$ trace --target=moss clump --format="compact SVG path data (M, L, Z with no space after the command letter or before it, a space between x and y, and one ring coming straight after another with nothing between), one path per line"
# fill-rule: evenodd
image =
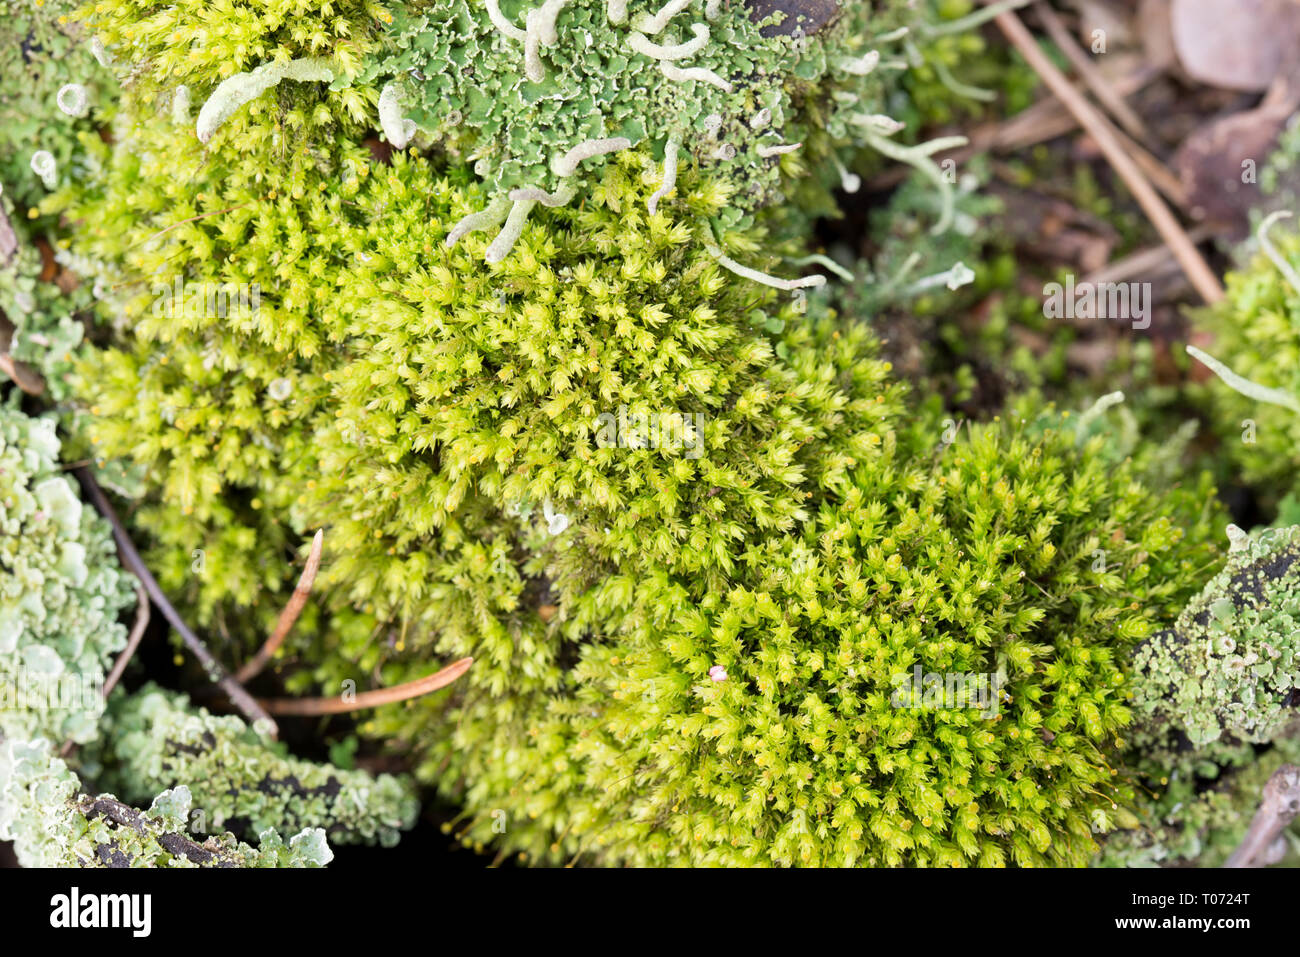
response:
M386 50L362 7L348 7L362 36L353 46L333 24L291 38L274 14L242 28L265 48L225 61L203 46L190 62L165 31L180 12L159 7L137 33L134 8L108 3L117 43L137 42L143 81L125 100L116 144L100 149L104 175L47 205L91 224L78 252L116 272L118 338L80 382L98 455L130 459L148 472L151 493L136 519L155 539L151 560L170 591L188 598L204 622L263 617L275 608L285 558L308 531L326 526L326 559L316 591L325 607L285 649L291 688L356 681L390 684L429 673L436 661L473 655L475 668L447 694L376 712L362 730L409 754L422 777L467 806L465 838L553 861L580 855L605 863L1082 863L1128 797L1110 765L1128 717L1123 657L1133 643L1169 621L1188 596L1185 581L1213 560L1205 488L1177 489L1159 499L1060 416L945 431L934 407L909 410L872 333L810 298L737 278L721 257L770 267L761 230L726 227L765 195L684 155L673 200L649 211L661 185L653 137L582 168L584 202L532 209L507 258L488 254L496 239L456 228L500 198L464 164L400 151L381 165L360 144L375 81L345 70L335 88L289 79L232 112L202 148L164 100L170 83L193 80L196 104L260 62L292 63ZM981 706L895 706L891 699L914 669L982 677L1004 694ZM173 283L258 287L259 307L228 314L165 307ZM567 5L561 15L593 15L596 5ZM814 77L803 105L823 102Z
M471 834L483 840L505 822L504 845L550 861L579 855L595 863L756 865L1083 863L1095 848L1092 834L1121 819L1130 795L1111 767L1129 718L1124 657L1186 595L1185 582L1208 556L1204 518L1190 521L1189 538L1125 469L1109 470L1093 439L1077 452L1073 431L995 424L959 436L936 460L887 433L882 453L859 464L849 486L823 500L792 535L751 539L725 584L700 581L666 570L599 584L582 603L602 640L584 647L565 690L534 718L522 739L493 743L463 734L488 776L470 784ZM918 665L925 672L997 677L1003 697L994 707L898 707L891 695ZM1198 500L1203 490L1174 493L1178 499ZM1200 509L1180 507L1179 526Z
M332 843L378 843L391 847L414 822L419 806L409 785L389 774L374 777L361 771L344 771L287 756L283 748L236 717L211 715L204 709L191 709L185 696L149 686L131 695L116 698L110 709L98 752L88 760L106 767L96 784L131 801L147 800L160 790L187 786L196 809L204 815L204 833L218 833L229 828L253 836L271 828L287 834L320 827Z
M933 411L910 417L869 332L824 310L731 276L691 239L694 226L645 212L650 191L634 155L608 161L588 203L537 215L509 260L485 268L475 236L449 248L441 240L480 194L465 172L409 156L321 191L347 160L304 160L301 201L264 200L217 162L198 176L214 211L245 201L238 213L187 222L151 248L130 245L167 223L128 217L124 197L199 158L194 148L125 155L103 200L114 230L92 244L147 277L168 258L188 264L188 278L263 284L263 305L254 315L157 317L138 299L134 341L106 354L89 398L101 453L132 456L156 471L152 528L208 542L230 515L284 513L292 528L248 528L231 556L243 569L264 569L297 530L329 525L323 581L332 584L332 627L306 632L291 654L312 665L292 681L334 687L367 673L391 683L427 674L433 660L474 655L463 692L377 712L364 730L414 754L422 775L470 809L467 837L554 861L585 851L598 861L652 863L1082 863L1124 797L1106 762L1127 719L1122 661L1127 646L1174 616L1189 576L1210 561L1204 488L1157 499L1066 431L997 424L945 440ZM979 720L970 709L893 709L895 679L914 668L1007 677L1000 720ZM666 443L619 438L631 415L701 413L700 436ZM686 168L678 182L684 209L719 209L724 193ZM263 595L253 577L199 581L212 603ZM161 568L192 588L188 554L168 545ZM136 142L168 142L166 129L142 125Z

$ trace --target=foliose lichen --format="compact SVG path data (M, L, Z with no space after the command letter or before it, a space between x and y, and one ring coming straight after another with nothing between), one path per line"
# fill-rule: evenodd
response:
M87 742L96 735L105 677L114 655L126 645L126 629L118 621L119 613L134 600L130 579L118 569L108 526L92 510L82 505L73 480L65 473L59 459L60 446L54 416L31 418L9 405L0 405L0 695L0 737L25 737L42 733L61 741Z
M231 834L202 838L189 836L191 796L183 786L158 794L148 811L140 811L107 794L82 794L80 781L63 760L55 756L48 738L28 740L8 739L0 743L0 839L13 841L20 864L29 867L313 867L326 865L333 858L321 829L306 829L285 842L275 830L263 831L256 847L236 840Z
M160 790L186 787L210 834L229 829L255 836L270 828L286 834L319 827L332 843L377 843L392 847L415 820L419 804L409 783L388 774L373 776L363 771L348 771L287 756L283 747L236 716L220 716L189 706L186 696L150 686L113 701L93 760L105 768L96 784L131 801L142 801Z
M1142 677L1135 685L1134 709L1142 722L1158 727L1172 725L1198 747L1227 735L1240 742L1269 742L1294 716L1294 696L1300 680L1300 527L1260 531L1249 538L1239 530L1225 568L1189 603L1171 629L1152 636L1134 654L1134 668Z

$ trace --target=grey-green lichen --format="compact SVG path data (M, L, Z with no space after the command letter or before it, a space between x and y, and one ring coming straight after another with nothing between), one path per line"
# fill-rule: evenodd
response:
M190 834L192 796L184 786L160 793L147 811L137 810L108 794L90 795L81 793L80 781L63 760L55 756L49 739L38 738L28 741L14 739L0 742L0 840L12 840L20 863L28 867L264 867L323 866L333 858L321 829L305 829L286 843L274 829L261 832L257 848L241 842L229 834L202 838Z
M60 444L52 417L31 418L14 408L0 406L0 737L23 737L41 732L61 740L90 741L96 733L106 672L115 654L125 646L126 630L118 621L119 613L134 600L130 581L117 567L108 526L89 508L83 506L74 485L59 463Z
M130 696L118 689L111 711L103 708L105 673L127 638L119 617L133 599L129 577L118 568L108 525L82 502L59 460L60 445L53 416L29 417L11 405L0 407L0 839L15 840L21 862L28 866L285 866L326 863L331 855L326 841L396 843L400 832L413 824L419 806L410 787L392 776L340 770L287 757L282 747L237 719L188 710L185 698L148 687ZM83 745L74 760L54 756L65 743ZM259 841L254 848L223 832L228 826ZM116 799L115 792L132 801L154 801L146 813ZM83 780L96 785L95 793L83 793ZM285 845L279 834L298 834Z
M652 205L671 197L677 162L691 162L728 186L732 201L714 225L717 230L741 226L752 211L781 197L783 181L821 163L840 164L835 152L868 145L939 174L923 149L892 144L888 139L903 127L885 114L886 94L907 64L894 55L914 14L907 3L807 4L694 0L607 2L600 0L551 0L538 4L508 0L428 0L396 6L384 47L370 57L359 78L339 78L335 87L384 82L379 118L390 141L403 148L410 139L439 142L470 162L487 187L486 207L469 212L454 237L489 228L496 234L486 253L489 262L503 259L539 197L549 206L589 195L611 154L638 148L654 161L644 175L660 185Z
M0 350L26 366L44 381L43 391L58 402L66 399L70 390L67 384L76 357L84 346L85 326L79 317L88 310L93 300L91 283L83 282L64 289L44 275L47 267L39 243L43 238L15 208L6 195L0 195ZM66 252L45 247L54 260L65 260Z
M419 805L409 784L391 775L349 771L286 756L282 747L237 717L212 715L204 709L191 709L185 696L148 686L133 695L115 698L107 716L98 759L106 767L99 784L136 802L162 789L186 786L210 828L255 835L270 827L288 834L307 828L322 828L332 842L396 844L402 831L414 824Z
M1141 676L1135 687L1134 712L1152 729L1172 725L1194 745L1202 746L1227 735L1236 741L1269 742L1294 715L1292 700L1300 680L1300 526L1266 531L1248 537L1236 530L1227 565L1185 609L1172 629L1156 634L1135 653L1134 668Z

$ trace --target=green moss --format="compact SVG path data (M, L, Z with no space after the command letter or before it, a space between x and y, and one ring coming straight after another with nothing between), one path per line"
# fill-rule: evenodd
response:
M1208 531L1218 521L1203 483L1154 495L1139 482L1146 464L1052 412L948 431L937 403L909 406L870 329L834 314L824 296L751 282L726 269L727 259L786 275L750 214L781 190L777 161L734 169L698 154L708 143L684 130L674 195L659 194L662 140L713 88L683 91L643 57L644 103L601 73L563 69L585 23L597 58L618 47L600 4L563 6L542 81L609 106L621 126L577 127L593 115L550 101L527 105L523 83L480 105L466 100L454 132L432 115L471 80L438 67L471 35L491 78L528 77L512 41L488 31L480 7L440 21L435 3L395 9L391 32L369 6L288 30L295 5L277 1L266 11L232 7L229 40L200 36L181 7L107 5L99 28L142 77L123 105L114 143L93 149L103 173L60 192L43 207L89 224L74 251L112 274L116 342L81 368L79 387L96 455L142 468L150 491L133 514L163 585L210 631L224 661L236 664L281 605L292 556L312 530L325 528L326 555L311 610L282 652L290 690L400 683L470 654L475 666L446 693L376 711L361 729L408 756L421 778L466 806L465 840L540 859L652 864L1083 863L1132 797L1113 767L1129 717L1125 659L1133 644L1171 621L1214 554ZM773 128L834 149L867 140L848 115L877 99L845 105L834 56L866 52L865 4L801 51L818 70L790 81L777 37L737 46L755 28L737 6L708 22L717 57L747 58L717 110L756 154L752 110L771 109ZM554 188L555 136L626 135L634 105L647 125L630 147L579 162L574 202L528 208L507 257L491 232L456 229L516 187ZM416 65L397 102L451 153L492 155L481 175L455 157L400 150L381 163L363 145L382 97L386 132L403 138L383 71ZM915 668L994 678L1005 696L983 707L894 707L897 681ZM227 80L273 61L281 66L223 87L269 87L228 114L204 148L169 101L179 81L203 104ZM258 288L258 307L226 313L165 307L174 285ZM329 60L336 83L258 80L304 59ZM754 94L740 81L763 73L784 78ZM641 415L670 426L650 439L635 428ZM429 29L404 47L401 38L427 13Z

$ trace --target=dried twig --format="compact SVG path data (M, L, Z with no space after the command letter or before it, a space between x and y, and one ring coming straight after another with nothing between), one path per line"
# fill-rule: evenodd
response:
M1265 854L1300 812L1300 767L1288 764L1279 768L1264 786L1261 802L1241 843L1225 863L1224 867L1239 868L1263 866Z
M323 543L323 531L318 530L314 537L307 562L293 593L283 609L272 634L252 658L236 671L234 678L237 682L245 683L261 672L281 645L293 627L305 605L320 567Z
M1177 268L1177 263L1167 245L1162 244L1136 251L1120 259L1111 262L1102 268L1085 276L1083 281L1094 286L1129 281L1142 276L1162 275L1169 270ZM1213 235L1215 231L1212 227L1202 225L1189 232L1192 242L1201 242Z
M282 715L302 715L311 716L342 713L384 705L420 696L449 685L468 670L474 661L473 657L465 657L429 676L389 688L379 689L358 694L349 702L340 697L260 699L260 704L269 712Z
M129 248L134 249L162 236L171 230L186 224L213 216L220 215L243 208L255 202L263 201L263 196L256 199L222 209L192 216L174 223L135 243Z
M86 467L74 470L95 507L110 522L122 564L139 579L152 601L157 606L214 683L220 686L240 712L249 720L268 722L273 737L279 732L269 715L238 682L231 677L209 651L199 637L188 627L162 590L137 551L124 527L92 473Z
M1075 114L1084 130L1090 134L1174 254L1190 282L1207 303L1216 303L1224 297L1223 287L1199 251L1137 165L1122 146L1110 121L1093 107L1039 48L1032 35L1014 12L1002 12L995 19L995 23L1059 99Z
M120 679L129 661L137 649L150 620L149 599L142 583L137 579L136 588L138 602L136 616L126 646L120 654L105 682L103 696L106 701L112 690Z
M1080 46L1050 4L1044 3L1038 5L1035 9L1050 37L1074 67L1083 81L1117 121L1133 136L1140 140L1145 140L1148 134L1142 121L1127 104Z
M1180 208L1185 207L1188 200L1187 191L1176 175L1160 160L1141 145L1130 138L1120 130L1114 129L1115 136L1135 162L1152 182L1155 187L1171 202Z

